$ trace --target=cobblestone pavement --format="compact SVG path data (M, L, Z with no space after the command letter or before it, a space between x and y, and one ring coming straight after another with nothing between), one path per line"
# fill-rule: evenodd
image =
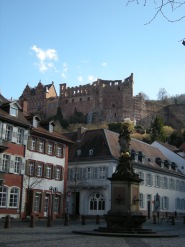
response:
M35 227L29 227L29 222L25 222L15 221L10 223L10 228L6 229L4 227L4 223L0 220L0 247L57 247L63 246L68 247L84 247L82 246L89 247L121 247L177 247L181 247L185 246L185 225L182 221L178 221L175 225L169 225L165 222L162 224L153 224L151 220L149 220L145 223L144 227L149 228L160 233L164 233L169 235L174 234L178 234L178 237L170 238L154 238L110 237L97 236L79 235L72 232L78 230L84 230L84 231L97 229L100 226L106 226L105 222L101 221L100 225L96 225L94 221L86 221L86 225L82 225L80 221L71 221L68 226L64 226L63 220L54 221L51 227L47 227L46 220L35 221Z

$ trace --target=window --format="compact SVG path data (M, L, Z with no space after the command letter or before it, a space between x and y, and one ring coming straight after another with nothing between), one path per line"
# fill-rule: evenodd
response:
M1 186L0 189L0 207L6 207L7 201L7 188L3 186Z
M56 156L58 157L62 157L63 155L63 149L61 145L57 145L56 150Z
M55 195L53 202L53 212L55 213L59 213L59 196Z
M108 174L107 173L107 167L98 167L98 178L103 179L107 178Z
M50 155L52 155L53 151L53 143L49 142L48 145L47 153Z
M61 178L61 168L59 167L56 168L56 173L55 178L56 180L60 180Z
M140 207L143 208L144 208L144 196L141 192L139 195L139 199Z
M22 144L23 142L24 130L19 128L18 127L17 136L17 142L18 144Z
M162 186L165 190L166 189L168 188L168 178L167 177L163 177L163 181Z
M52 172L52 167L49 165L47 165L46 170L46 178L51 178Z
M36 148L36 139L34 138L31 139L31 144L30 149L34 151Z
M169 198L165 196L162 198L162 208L166 210L170 209L169 208Z
M8 171L10 163L10 156L5 154L3 154L3 157L1 170L4 171Z
M41 199L41 194L40 193L36 193L35 195L34 206L34 212L39 212L40 211Z
M138 172L139 178L143 180L143 181L141 181L140 185L143 185L144 184L144 173L142 172Z
M87 169L87 178L90 179L92 178L92 173L93 175L92 170L92 169L93 168L89 167Z
M160 176L159 175L155 175L155 187L160 187Z
M39 144L38 151L42 153L44 152L44 140L40 140L39 138Z
M93 211L95 210L97 213L97 210L105 210L105 200L103 195L99 193L94 193L91 195L90 202L90 210L94 210Z
M175 188L178 192L180 188L180 181L178 180L176 180L176 184Z
M52 123L50 123L49 126L49 132L53 133L54 129L54 127Z
M185 209L185 199L181 199L181 209Z
M35 162L34 161L30 161L29 165L29 169L28 174L30 176L34 176Z
M42 164L38 164L37 167L37 175L38 177L42 177L43 171L43 165Z
M180 209L180 199L178 198L176 198L176 209Z
M146 174L146 185L148 186L152 186L153 184L153 178L152 174Z
M175 188L175 183L174 179L170 178L169 181L169 188L170 190L174 190Z
M13 127L8 125L6 125L5 134L5 140L7 140L7 141L12 139L12 135Z
M22 161L21 157L15 157L15 162L14 171L15 173L19 173L20 171L21 166L22 162Z
M11 106L10 109L10 115L15 116L19 115L18 114L18 109L14 107Z
M9 207L18 207L18 202L19 194L19 190L17 188L13 188L10 190L10 194Z

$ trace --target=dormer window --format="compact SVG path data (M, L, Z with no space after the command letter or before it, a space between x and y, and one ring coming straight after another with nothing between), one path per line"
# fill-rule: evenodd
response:
M40 120L39 117L35 116L33 118L33 127L37 128Z
M13 116L17 117L18 115L18 109L14 107L10 106L10 115Z
M89 156L92 156L93 154L93 149L90 149L89 152Z
M50 122L49 125L49 132L53 133L54 129L54 125L56 125L52 122Z

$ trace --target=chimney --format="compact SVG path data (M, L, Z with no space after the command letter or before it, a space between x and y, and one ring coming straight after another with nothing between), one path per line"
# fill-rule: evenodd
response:
M21 103L22 107L23 114L26 115L28 114L28 103L26 99L23 99Z

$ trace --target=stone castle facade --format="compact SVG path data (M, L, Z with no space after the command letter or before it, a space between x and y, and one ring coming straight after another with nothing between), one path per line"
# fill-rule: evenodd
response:
M133 95L134 79L133 72L131 75L123 80L106 80L98 79L94 82L90 84L75 86L77 87L67 87L66 83L60 84L59 95L57 95L55 88L54 83L43 85L40 81L36 87L32 88L27 85L24 90L19 100L27 100L27 105L28 113L39 113L45 120L49 117L54 116L57 112L59 106L65 119L69 119L72 114L76 111L81 112L87 116L87 123L115 122L120 122L126 119L133 121L146 127L150 126L152 120L156 114L160 114L164 118L165 124L169 124L171 114L170 109L173 108L173 112L176 112L178 120L174 119L174 124L179 123L179 127L184 126L185 115L181 114L184 107L179 106L167 107L167 110L164 106L152 101L145 101L141 93L135 96ZM178 116L178 111L180 115Z
M91 84L82 85L74 87L67 87L66 83L60 84L60 91L58 97L53 83L48 85L43 85L40 81L35 88L31 88L27 85L22 94L20 100L26 99L27 101L29 113L41 113L45 119L56 114L58 106L60 107L64 118L68 119L74 112L76 110L87 116L87 122L91 123L108 122L119 122L129 118L133 121L139 121L146 116L146 105L142 95L133 96L133 88L134 82L133 73L129 77L123 80L105 80L99 79Z

